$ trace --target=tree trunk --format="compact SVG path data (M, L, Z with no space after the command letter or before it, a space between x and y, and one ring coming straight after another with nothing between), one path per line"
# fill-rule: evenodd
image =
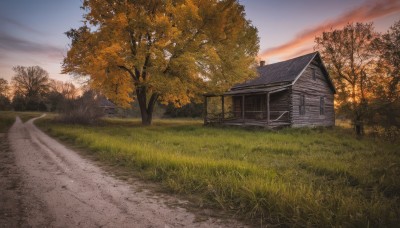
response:
M351 94L352 98L353 114L354 118L353 119L354 129L357 135L359 136L363 135L364 132L363 127L364 129L363 123L360 112L361 112L361 105L358 105L356 101L356 86L354 82L352 85L352 92Z
M139 105L141 114L142 124L143 125L148 126L152 124L152 120L154 107L156 102L158 98L158 94L154 93L153 93L150 98L148 103L147 100L147 92L145 87L141 87L136 89L137 98Z
M362 122L360 121L361 122L356 122L355 127L355 129L357 136L361 136L364 135L364 127Z
M364 125L361 115L357 114L356 115L354 122L354 126L357 136L360 136L364 135Z

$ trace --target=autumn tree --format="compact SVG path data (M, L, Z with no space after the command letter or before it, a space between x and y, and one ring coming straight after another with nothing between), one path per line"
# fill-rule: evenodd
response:
M48 72L38 66L32 66L28 67L20 66L13 67L15 75L12 79L12 84L15 95L25 100L25 106L27 110L44 110L45 106L43 102L43 98L48 90L48 83L49 79Z
M373 47L373 43L378 34L374 32L373 24L355 23L357 24L349 24L341 29L335 29L325 32L320 36L315 39L316 45L316 49L320 52L336 86L338 96L336 100L342 111L350 114L357 134L363 134L363 122L368 110L368 102L373 92L371 85L374 78L374 71L376 64L376 54Z
M99 90L115 103L121 106L128 106L135 98L139 104L143 125L151 124L154 105L158 101L165 103L172 103L178 107L188 103L199 94L226 90L234 84L245 80L255 75L255 57L259 50L257 31L245 17L244 7L235 0L168 0L164 1L150 0L83 0L84 17L84 26L77 29L72 29L66 33L71 40L71 47L63 64L63 72L83 76L89 76L91 87Z
M377 52L379 59L376 69L377 77L374 84L374 100L372 105L373 111L374 122L378 122L385 127L393 126L400 126L400 51L400 21L397 21L391 26L387 32L378 37L375 41L374 47Z

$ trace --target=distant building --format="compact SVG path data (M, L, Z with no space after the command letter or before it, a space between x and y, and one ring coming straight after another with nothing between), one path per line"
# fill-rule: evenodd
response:
M332 126L335 124L334 101L335 88L318 52L315 52L285 61L267 65L263 60L257 69L259 76L256 78L234 86L228 91L222 94L205 94L204 124L218 123L228 125L250 125L263 126L269 128L284 126L300 127L305 126ZM215 102L216 98L220 102Z
M98 102L100 108L101 108L106 116L113 116L117 114L117 106L106 98L102 96L98 99Z

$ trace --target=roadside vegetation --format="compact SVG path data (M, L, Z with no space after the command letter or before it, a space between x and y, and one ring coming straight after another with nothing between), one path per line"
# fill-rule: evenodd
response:
M357 139L349 128L338 127L331 129L285 129L278 131L268 131L252 129L203 127L201 121L185 120L155 120L153 126L142 127L140 119L106 119L94 126L68 125L48 120L37 121L39 125L52 135L86 149L99 159L131 170L133 175L160 183L165 190L178 194L197 196L194 200L199 206L216 207L257 222L285 226L319 226L394 227L399 223L400 211L400 157L399 144L389 144L369 138Z
M6 133L7 131L12 125L15 122L16 116L19 116L23 122L24 122L32 118L38 117L42 114L38 112L20 112L4 111L0 111L0 133Z

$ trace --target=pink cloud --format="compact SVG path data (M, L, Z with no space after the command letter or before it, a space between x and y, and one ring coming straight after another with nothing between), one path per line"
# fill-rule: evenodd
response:
M280 55L285 54L288 56L292 57L299 53L303 53L306 52L304 48L294 53L295 50L302 47L303 45L308 44L314 40L316 36L320 35L324 31L326 31L332 28L336 28L344 26L348 23L357 22L364 22L388 15L393 13L400 12L400 0L375 0L373 1L368 1L364 4L358 7L343 14L337 18L326 22L305 31L290 41L284 44L277 47L271 48L263 51L259 56L260 59L267 59L275 55ZM309 51L313 51L310 48Z

